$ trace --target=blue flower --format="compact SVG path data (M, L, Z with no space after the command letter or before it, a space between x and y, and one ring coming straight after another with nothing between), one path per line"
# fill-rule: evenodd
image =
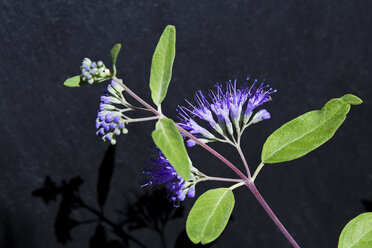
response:
M104 141L109 140L112 144L116 144L116 136L122 133L126 134L129 131L125 128L125 124L129 121L122 112L131 110L131 108L123 109L117 107L116 105L120 105L129 106L129 105L124 98L123 94L124 88L119 84L113 80L108 86L104 93L101 97L101 102L96 121L96 127L98 131L96 132L97 136L101 136Z
M178 175L176 171L162 152L158 149L154 147L154 157L150 159L149 164L151 168L144 171L143 174L147 176L148 180L146 184L142 185L142 187L146 186L150 186L155 187L164 186L166 190L168 199L174 202L174 206L177 207L180 205L180 202L184 201L186 197L193 198L195 195L195 186L198 175L196 168L192 168L192 173L189 181L185 181L183 178Z
M241 89L236 87L237 80L227 82L225 91L221 84L216 84L216 91L210 91L209 95L210 101L206 98L202 91L198 91L195 97L196 104L193 104L186 100L190 107L179 106L180 120L180 126L194 135L204 143L220 140L217 136L222 136L226 141L232 139L235 143L235 136L240 135L247 126L258 122L270 118L270 114L265 109L258 112L251 118L254 110L258 107L266 102L271 100L271 94L277 92L263 82L257 87L257 79L249 89L248 86L248 79ZM195 117L208 123L210 128L216 132L216 135L213 134L196 121ZM188 146L194 146L195 142L189 139L187 142Z

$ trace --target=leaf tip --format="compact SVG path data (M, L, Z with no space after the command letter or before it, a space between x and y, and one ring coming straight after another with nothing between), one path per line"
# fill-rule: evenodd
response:
M167 24L166 29L171 29L169 30L175 31L175 26L173 25L168 25Z
M116 43L111 50L111 57L114 71L114 75L116 73L116 69L115 66L118 55L121 49L121 43Z
M120 50L122 45L120 44L122 43L116 43L111 50L112 51L118 51L117 54Z
M364 102L358 97L352 94L347 94L340 98L340 99L345 102L352 105L359 105Z

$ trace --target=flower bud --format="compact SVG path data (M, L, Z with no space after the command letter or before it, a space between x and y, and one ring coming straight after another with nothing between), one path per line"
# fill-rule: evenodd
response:
M265 109L261 109L263 110L258 111L254 116L251 121L252 124L255 123L259 122L263 120L270 119L270 113Z
M87 58L85 58L82 63L81 68L80 66L81 72L81 80L91 84L102 81L111 77L110 71L106 68L102 61L98 61L97 63Z

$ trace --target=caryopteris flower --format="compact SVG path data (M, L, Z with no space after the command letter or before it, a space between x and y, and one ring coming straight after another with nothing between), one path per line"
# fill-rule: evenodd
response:
M173 201L175 207L178 207L182 201L184 201L186 197L193 198L195 195L195 186L199 178L203 177L203 174L199 172L195 167L191 167L191 172L190 179L186 181L178 175L176 171L161 151L154 147L154 156L149 162L150 168L142 173L148 177L148 182L141 187L150 186L155 187L164 186L168 195L167 196L169 200Z
M222 141L235 142L235 136L239 136L247 126L258 122L270 118L269 112L263 109L259 111L251 118L254 110L264 103L271 100L271 94L277 91L271 88L263 82L257 87L257 79L249 89L248 87L248 79L242 88L237 88L236 80L233 82L229 81L226 85L226 90L224 90L221 84L216 84L216 90L209 93L209 101L205 96L202 91L198 91L195 97L196 104L193 104L186 100L190 107L179 106L179 110L181 122L179 125L194 135L203 142ZM213 134L195 120L195 117L208 123L210 128L217 133ZM195 142L189 139L187 142L188 146L194 146ZM217 138L221 135L223 139Z
M132 106L126 101L122 93L125 89L119 84L115 81L113 79L108 86L104 93L101 97L101 102L96 121L96 128L99 130L95 133L99 136L102 136L103 141L109 140L112 144L116 144L116 136L122 133L126 134L129 131L125 128L125 124L130 123L130 119L122 113L124 112L132 110ZM125 108L120 108L116 105L127 107Z
M94 62L92 62L89 58L85 58L82 63L81 70L81 80L90 84L104 80L110 77L110 70L106 68L102 61Z

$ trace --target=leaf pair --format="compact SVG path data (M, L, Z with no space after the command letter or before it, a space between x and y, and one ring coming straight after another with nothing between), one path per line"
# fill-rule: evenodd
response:
M192 242L206 244L211 242L217 238L222 232L226 226L234 206L235 199L231 190L227 188L220 188L207 191L198 198L189 214L186 225L186 230L188 235ZM160 106L165 97L171 79L172 69L175 53L175 28L172 26L167 26L164 31L155 50L152 60L150 82L150 86L153 102L158 106ZM190 168L189 159L181 135L174 122L170 119L162 118L157 122L155 131L151 134L155 143L164 154L180 176L188 181L190 174Z
M175 51L176 31L174 26L168 25L161 36L154 52L152 60L150 78L150 87L153 101L159 108L164 98L165 98L172 74L172 69L175 56ZM170 119L166 118L162 118L157 122L155 131L152 134L153 139L158 148L160 149L179 175L187 181L190 176L190 161L180 133L175 123Z
M222 232L226 226L234 206L235 199L231 190L227 188L221 188L208 191L198 198L189 214L186 225L186 230L188 235L192 242L206 244L211 242L217 238ZM171 79L172 69L175 53L175 28L172 26L167 26L160 39L153 56L151 68L150 85L153 102L158 106L160 106L165 97ZM189 159L181 135L174 122L170 119L162 118L157 122L155 131L151 134L155 143L164 154L180 176L188 181L190 174L190 168Z

